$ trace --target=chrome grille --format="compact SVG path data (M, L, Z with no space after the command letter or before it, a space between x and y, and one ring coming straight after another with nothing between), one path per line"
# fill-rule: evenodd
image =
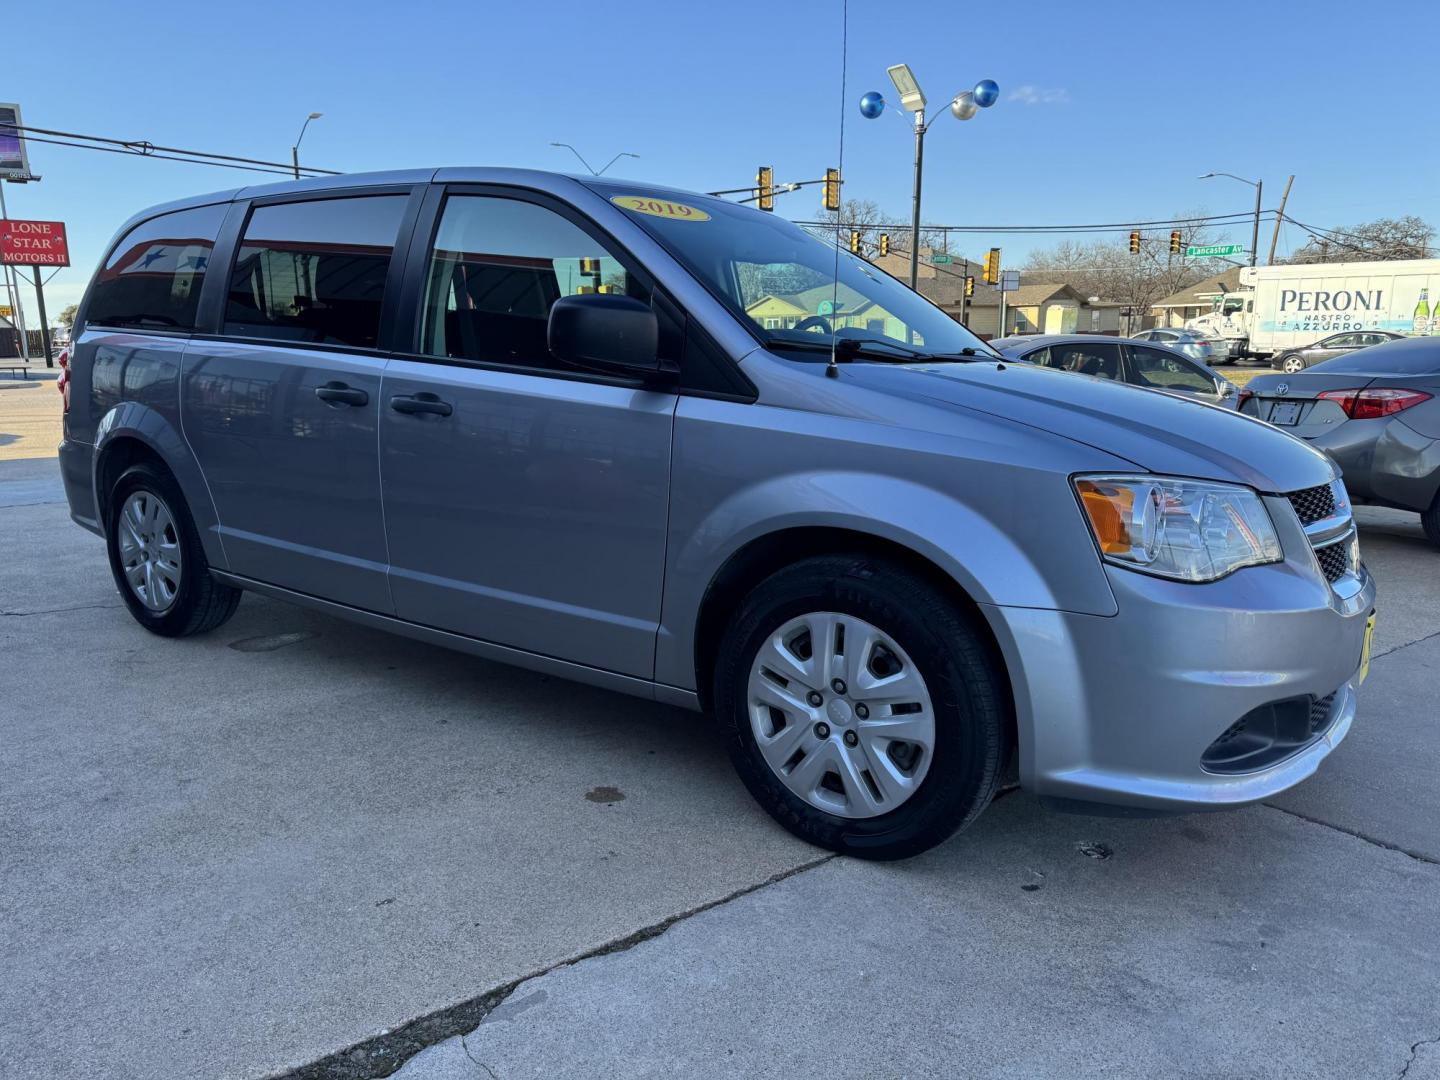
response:
M1344 541L1316 549L1316 556L1326 580L1332 584L1340 578L1349 568L1349 544Z
M1290 493L1287 496L1295 510L1303 527L1335 514L1335 500L1332 485L1326 484Z

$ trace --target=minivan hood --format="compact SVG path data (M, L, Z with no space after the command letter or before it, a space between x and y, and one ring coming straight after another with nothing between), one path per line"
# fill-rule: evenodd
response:
M1288 492L1327 483L1339 474L1328 457L1307 444L1263 422L1221 408L1111 381L1017 362L976 362L894 365L861 362L846 365L844 374L869 389L908 398L931 400L999 416L1094 447L1155 473L1243 483L1267 493Z

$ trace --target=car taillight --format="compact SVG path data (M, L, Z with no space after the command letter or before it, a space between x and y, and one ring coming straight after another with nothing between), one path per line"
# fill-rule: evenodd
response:
M1251 390L1241 390L1238 395L1236 406L1237 411L1243 410L1245 403L1255 395Z
M57 388L62 395L62 412L68 412L70 405L70 394L69 349L65 348L58 354L57 361L60 371L57 383Z
M1391 415L1412 407L1430 399L1432 395L1426 392L1391 388L1369 388L1362 390L1340 390L1324 391L1317 395L1319 399L1333 401L1352 419L1373 419Z

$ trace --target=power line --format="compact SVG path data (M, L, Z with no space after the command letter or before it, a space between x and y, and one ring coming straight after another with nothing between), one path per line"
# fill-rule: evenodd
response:
M293 166L288 163L152 144L147 140L128 140L41 128L27 125L7 125L6 130L23 131L26 141L159 159L217 166L248 171L293 176ZM300 166L301 173L321 175L338 175L337 171L308 166Z
M922 225L922 231L948 233L995 234L999 233L1044 235L1049 234L1113 232L1123 232L1147 228L1181 227L1189 225L1227 225L1244 223L1254 220L1253 212L1236 213L1132 222L1050 225L950 225L930 224ZM841 228L904 231L910 228L909 224L882 222L840 222ZM837 223L830 221L802 221L795 222L799 226L831 229ZM1262 211L1262 216L1274 216L1275 210Z

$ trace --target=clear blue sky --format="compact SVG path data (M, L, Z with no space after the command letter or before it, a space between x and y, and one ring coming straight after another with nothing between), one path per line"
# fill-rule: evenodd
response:
M549 141L572 142L597 166L622 149L642 155L611 170L618 175L700 190L748 185L758 164L773 164L777 180L813 178L837 162L841 100L840 1L604 4L548 0L542 3L343 2L78 2L7 5L0 99L20 101L27 124L282 161L308 111L324 112L304 137L303 160L344 171L451 164L512 165L575 171L579 164ZM909 218L911 141L895 117L861 120L855 102L869 88L893 95L884 68L909 62L935 107L984 76L1000 82L1001 102L964 126L943 115L927 140L925 218L944 223L988 224L1129 221L1201 209L1216 213L1250 209L1254 196L1235 181L1194 179L1211 169L1264 178L1272 207L1289 172L1297 175L1289 212L1323 227L1412 212L1440 224L1440 100L1434 90L1436 36L1434 3L1266 0L1241 5L1032 1L1025 4L851 1L846 116L845 196L874 199L898 220ZM5 186L11 216L66 220L75 264L46 289L52 311L76 299L117 224L145 205L199 192L267 181L253 174L36 144L30 158L43 183ZM1041 240L981 235L968 250L1002 244L1010 266ZM778 210L798 219L816 216L818 194L808 189L779 199ZM1305 238L1290 226L1281 251Z

